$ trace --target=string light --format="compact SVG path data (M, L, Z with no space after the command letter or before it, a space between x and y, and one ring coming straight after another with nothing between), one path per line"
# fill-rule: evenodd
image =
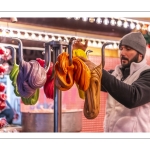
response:
M46 41L51 40L49 41L54 40L56 40L55 37L55 36L58 37L57 40L63 40L60 38L62 37L67 41L65 42L70 42L67 40L71 37L75 37L77 39L82 39L82 41L85 41L85 39L88 39L89 42L88 43L89 46L97 47L101 48L102 47L102 43L101 42L105 40L100 41L102 40L98 39L96 39L84 37L74 36L70 36L64 35L58 34L60 35L56 34L56 35L52 33L47 33L43 32L43 34L41 31L41 33L37 31L24 30L20 30L16 29L18 30L12 28L11 30L10 28L11 36L17 37L16 36L20 37L20 39L31 39L37 41L35 40L39 41L37 40L44 40ZM7 34L6 33L5 30L1 30L3 31L3 35ZM50 40L48 35L51 35L51 39ZM30 37L28 33L32 33ZM42 34L45 35L43 39ZM21 33L24 33L22 37ZM18 33L16 34L13 33L16 32ZM35 35L39 34L38 35L38 36ZM14 31L15 32L11 32L13 31ZM106 40L105 42L107 42ZM2 34L1 35L2 37ZM10 37L10 34L9 35Z
M103 41L107 42L107 40L100 39L96 39L87 37L82 37L71 35L73 36L69 35L70 36L61 34L48 33L44 31L45 32L35 31L21 29L9 28L10 31L15 31L10 33L12 34L11 36L15 35L14 36L15 38L17 35L17 34L14 34L17 32L18 34L18 37L20 37L20 39L29 39L33 38L31 39L36 41L40 40L45 41L57 40L54 38L57 37L59 38L56 38L60 40L62 36L67 42L69 42L68 39L68 38L73 37L75 37L77 39L79 38L84 40L87 39L89 40L88 45L90 46L97 47L101 48L102 46L102 41L105 42ZM109 20L107 21L108 18L105 18L105 22L107 25ZM114 49L118 47L117 46L116 47L114 43L113 47ZM1 30L5 33L3 35L7 34L4 31L6 30ZM113 42L117 44L119 42L117 41ZM28 33L32 33L30 37ZM112 48L112 46L109 46L109 48ZM101 21L103 20L100 17ZM44 38L41 36L44 35ZM8 34L9 36L11 35L9 34ZM23 32L23 37L22 35ZM50 36L51 38L48 37ZM2 37L2 34L1 35ZM90 42L91 41L93 42Z
M109 49L113 49L113 45L111 44L109 45L108 46Z
M103 21L104 24L107 25L109 24L109 21L106 17Z
M61 37L58 37L58 41L61 41L62 40Z
M130 27L132 30L136 28L136 30L140 30L142 28L142 30L150 30L150 29L145 26L145 25L149 25L149 22L141 21L128 18L112 18L110 22L111 25L113 26L118 25L116 26L121 27L123 25L124 28L126 28ZM93 17L89 18L89 22L92 23L94 23L96 21L97 24L101 24L103 21L104 25L108 25L109 24L109 20L108 18L104 18L102 21L102 18L99 17L95 18L91 18ZM83 21L87 21L88 19L88 17L83 17L82 19ZM73 19L78 20L81 18L77 17ZM141 24L143 24L143 26L141 27L140 23ZM70 19L69 17L66 19ZM130 24L127 22L131 22Z
M2 36L6 36L6 33L4 28L2 31Z
M73 19L78 20L80 19L80 17L76 17Z
M113 44L114 49L117 49L118 47L116 43Z
M88 19L88 17L83 17L82 19L85 23Z
M55 37L53 35L51 39L54 40L55 40Z
M42 36L40 34L38 38L40 40L42 40Z
M17 32L17 37L20 38L21 36L20 32L18 30Z
M122 21L119 19L117 22L117 26L120 27L122 26Z
M96 22L95 21L95 18L89 18L89 22L92 23Z
M68 38L66 36L64 40L64 41L69 42Z
M123 25L124 28L127 28L129 26L127 21L125 21Z
M26 38L30 37L28 36L30 35L26 32L24 36Z
M132 21L130 24L130 28L133 29L135 28L135 25Z
M97 18L96 21L97 24L101 24L102 23L102 19L101 18Z
M97 39L85 37L82 37L67 35L60 34L59 36L54 33L48 33L36 31L25 30L21 29L9 28L10 31L7 35L6 30L6 29L9 30L5 27L2 28L1 36L5 36L16 37L23 39L27 39L32 38L34 40L41 40L45 41L52 40L56 40L55 37L58 37L58 40L60 40L62 36L68 43L68 38L70 37L74 37L83 39L84 42L84 39L88 39L89 40L88 44L90 45L88 46L101 47L102 47L102 43L103 39ZM141 25L142 23L142 30L144 30L150 32L150 23L148 22L139 21L125 18L112 18L110 22L111 25L118 25L116 26L121 27L123 25L124 28L130 27L132 29L137 28L135 29L140 30L141 29ZM99 18L90 18L89 17L89 22L90 20L91 19L91 22L96 22L97 24L101 24L102 22L106 25L110 24L109 23L109 19L108 18L104 18L104 19L97 17ZM113 45L109 46L110 49L111 47L115 49L118 48L117 43L120 41L115 41ZM83 21L87 21L88 19L87 17L82 18ZM78 19L76 16L76 20L77 20L81 19L78 17ZM28 33L32 33L30 37ZM132 22L130 24L130 26L128 22ZM21 33L25 33L23 35L23 37ZM49 39L49 36L51 37L53 38ZM104 39L106 43L108 41ZM44 35L44 38L41 36ZM94 42L89 42L92 41ZM124 24L123 22L124 20ZM15 34L16 33L18 34ZM38 35L40 36L37 36Z
M34 33L32 33L32 39L36 39L34 38L36 37Z
M49 38L48 35L45 35L45 39L47 42Z
M110 22L111 25L114 26L116 25L116 21L112 18Z
M92 46L92 42L90 40L88 43L88 46Z
M93 41L93 46L96 47L97 45L96 41Z
M136 29L138 30L142 29L141 28L140 24L138 23L137 22Z
M100 47L102 47L102 43L100 41L98 44L98 47L102 48Z
M9 35L11 37L15 36L14 35L12 30L10 30Z

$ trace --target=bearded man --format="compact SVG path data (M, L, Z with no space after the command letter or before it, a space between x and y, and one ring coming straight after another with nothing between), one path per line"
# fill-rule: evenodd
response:
M107 92L108 92L108 96L106 104L106 112L104 122L104 131L107 132L150 132L150 66L146 62L145 56L146 50L146 41L143 36L141 32L132 32L122 37L119 44L120 56L120 64L116 66L113 71L109 72L102 68L101 90ZM83 58L81 58L87 65L91 69L98 69L100 68L90 61Z

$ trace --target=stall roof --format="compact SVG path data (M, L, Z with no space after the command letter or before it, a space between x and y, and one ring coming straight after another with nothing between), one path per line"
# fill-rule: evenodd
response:
M109 25L111 24L105 25L102 23L103 24L98 24L95 22L91 23L88 21L84 22L81 17L79 20L75 20L74 18L66 19L68 18L40 18L36 17L38 18L17 18L18 22L17 20L16 24L23 24L35 26L45 27L49 28L62 29L68 31L68 30L77 32L81 32L86 33L95 34L109 36L121 37L126 34L130 32L132 30L129 28L125 28ZM10 18L0 18L0 21L5 21L10 22ZM112 18L108 18L110 22L110 20ZM116 20L117 22L117 19Z
M47 18L41 17L43 18L38 17L34 18L30 17L31 18L19 18L21 17L17 18L17 22L13 23L11 22L10 18L0 18L0 22L5 22L7 27L9 28L10 26L10 24L17 27L17 24L20 28L20 25L24 27L25 25L28 26L32 27L33 30L35 28L36 30L41 28L42 30L46 29L50 29L63 31L63 33L67 32L68 33L74 33L74 34L78 33L82 33L82 35L92 35L94 39L94 37L100 38L98 37L100 36L107 37L110 39L119 39L126 34L132 32L130 31L134 31L129 27L128 28L120 27L119 27L116 25L113 26L109 24L107 25L102 24L104 23L98 24L96 22L96 18L94 18L95 20L92 24L89 20L85 22L84 22L81 17L79 20L75 20L75 18L69 18L71 19L63 18ZM42 50L43 49L44 51L44 41L36 41L32 40L22 39L23 45L25 47L29 47L26 49L30 49L30 46L32 50L33 50L35 46L35 51L37 47ZM8 37L4 37L0 36L0 43L12 44L16 44L17 43L12 43L12 40ZM134 19L136 20L150 22L150 18L131 18L129 19ZM126 21L130 24L132 22L130 21ZM118 19L114 18L117 23ZM112 18L108 18L109 22ZM106 18L100 18L104 20Z
M116 26L118 25L111 26L110 23L107 25L102 24L104 23L98 24L96 23L96 19L98 18L94 18L95 20L92 24L89 20L85 22L81 18L77 20L74 18L69 18L71 19L65 18L50 18L38 17L34 18L30 17L26 18L25 17L19 18L21 17L17 18L17 22L13 23L16 25L29 25L33 27L50 28L48 29L52 28L55 30L62 30L68 32L70 31L75 33L78 32L82 33L83 35L86 34L91 34L96 37L97 36L101 35L102 36L108 37L113 39L116 38L120 39L121 37L130 32L133 31L130 27L125 28L121 26L121 27ZM36 41L28 40L24 40L22 41L26 44L25 46L39 45ZM11 24L11 22L10 18L0 18L0 21L6 22L9 24L7 25L8 27L10 22ZM141 21L145 21L150 22L150 18L129 18L131 19L135 19ZM4 38L3 41L5 41L7 44L8 42L7 38ZM117 18L113 18L117 23L118 19ZM108 18L109 22L110 22L112 18ZM130 24L132 22L128 21L126 21ZM103 20L106 18L100 18ZM1 39L0 43L1 41L2 43L2 38Z

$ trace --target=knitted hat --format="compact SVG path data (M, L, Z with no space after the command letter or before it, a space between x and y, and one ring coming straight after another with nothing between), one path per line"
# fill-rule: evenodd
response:
M129 46L130 47L142 54L144 56L145 56L146 50L146 41L144 37L141 32L132 32L122 37L121 42L120 40L119 48L123 45Z

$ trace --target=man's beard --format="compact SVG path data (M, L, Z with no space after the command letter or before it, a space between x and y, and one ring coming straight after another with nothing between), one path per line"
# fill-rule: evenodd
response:
M122 55L121 60L122 68L129 68L132 62L136 62L137 64L138 60L139 53L138 53L129 61L128 58L127 58L123 56ZM127 60L129 62L127 64L122 64L122 60Z

